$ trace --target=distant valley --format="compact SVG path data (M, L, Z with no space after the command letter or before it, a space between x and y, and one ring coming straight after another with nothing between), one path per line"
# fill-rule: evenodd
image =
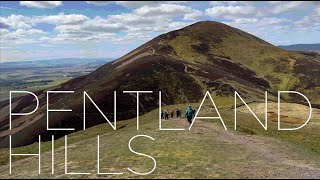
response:
M99 66L104 64L109 61L113 60L113 58L62 58L58 59L40 60L28 61L24 61L4 62L0 63L0 67L1 71L9 69L26 68L41 68L54 67L58 68L59 67L63 67L86 66L90 67Z
M88 74L104 64L112 60L112 58L65 58L61 59L56 59L44 60L30 61L10 62L6 62L0 63L0 100L4 100L9 98L8 94L10 90L26 90L35 91L40 89L49 88L62 83L73 78Z
M320 54L320 43L316 43L318 44L300 44L286 45L277 46L279 47L286 50L291 50L306 51L310 51L319 52Z

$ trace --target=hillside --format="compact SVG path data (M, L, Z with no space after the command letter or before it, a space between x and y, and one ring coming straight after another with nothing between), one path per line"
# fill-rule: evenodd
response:
M136 107L135 97L121 92L125 90L153 90L153 94L140 95L140 110L141 114L148 112L158 107L158 91L162 90L163 104L172 104L198 102L202 99L204 92L208 90L216 96L232 97L235 90L249 101L259 101L264 98L264 91L269 91L269 101L275 100L277 90L296 90L305 94L312 102L316 106L320 104L320 61L318 57L305 53L284 50L245 32L221 23L208 21L204 21L159 36L134 50L126 55L112 62L106 64L90 74L74 79L54 88L54 90L65 91L74 90L75 94L55 95L50 96L50 108L57 108L72 109L72 112L64 113L51 113L50 118L50 127L76 127L79 131L83 126L82 122L83 100L83 91L87 92L109 119L113 119L113 91L117 91L117 120L129 119L136 115ZM50 132L46 131L46 94L42 91L36 92L40 100L40 107L37 112L29 116L23 116L13 120L13 131L8 132L8 102L1 102L0 121L1 128L0 137L1 148L8 146L8 134L14 134L13 139L15 147L35 142L38 134L42 134L44 140L50 140L52 133L59 137L71 132L64 131ZM106 122L92 104L87 106L87 127ZM13 108L15 112L28 111L34 107L24 107L32 102L31 96L13 99ZM284 96L283 100L301 102L301 97L291 96Z
M232 104L232 99L218 98L216 102L225 121L228 131L224 130L220 122L215 120L197 120L190 131L158 131L158 108L140 117L140 130L136 131L136 123L135 119L118 122L119 129L115 131L106 123L87 129L85 132L81 131L68 135L68 162L69 172L89 172L91 175L66 175L64 171L64 137L55 141L55 178L167 178L320 178L319 133L320 125L316 118L312 119L306 127L298 131L276 131L277 122L269 121L269 128L266 132L246 109L238 109L244 112L239 114L238 131L233 131L232 112L229 108ZM51 142L41 142L42 154L41 175L38 174L37 157L26 157L22 159L14 159L12 175L8 175L7 155L8 150L0 149L1 164L0 169L1 173L0 178L52 178L51 169ZM157 167L152 174L145 176L139 176L131 173L125 168L129 167L140 172L148 172L153 165L151 159L133 154L128 148L128 140L136 134L143 134L153 137L154 141L142 138L135 140L133 148L138 151L153 156L157 162ZM97 135L100 135L100 164L101 172L123 172L123 175L97 175ZM188 128L186 119L172 119L163 122L164 127ZM14 149L13 153L37 153L38 143L31 145ZM177 107L185 108L190 104L180 104L172 106L163 107L163 109L169 109ZM203 116L208 115L204 112L210 113L210 107L208 103L203 110ZM293 104L286 106L301 109L302 105ZM197 103L191 105L197 108ZM292 121L284 124L290 125Z

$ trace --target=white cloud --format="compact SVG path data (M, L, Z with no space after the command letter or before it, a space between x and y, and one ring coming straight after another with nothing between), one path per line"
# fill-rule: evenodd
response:
M209 4L213 6L218 6L233 5L231 6L236 5L248 5L252 3L248 1L210 1L210 2Z
M81 14L64 14L63 12L56 15L47 15L26 17L21 15L12 15L8 17L0 17L0 26L4 28L17 29L31 29L38 24L51 24L56 26L52 30L56 33L49 33L37 39L39 40L52 42L75 41L83 41L87 40L98 41L107 39L111 41L124 41L130 39L142 40L149 39L152 33L161 33L180 28L184 25L194 21L202 17L203 13L199 10L191 8L192 7L182 5L172 1L162 2L134 2L120 1L118 2L88 2L91 3L104 5L108 3L116 3L122 6L136 8L129 13L125 13L113 15L109 15L105 17L100 17L98 16L91 18ZM30 5L40 7L40 6L36 1L31 3L27 3L29 7ZM41 7L48 4L42 2ZM181 19L179 21L175 20L177 18ZM116 35L120 33L122 35Z
M100 41L108 39L112 39L116 36L115 35L114 33L100 33L82 32L78 32L76 31L72 33L61 33L56 36L52 37L43 36L38 39L42 41L57 42L62 43L79 42L84 41L82 42L95 41Z
M203 14L198 10L193 9L190 7L181 5L171 4L162 4L158 6L144 6L136 10L133 12L141 16L160 16L158 15L167 16L177 16L182 15L186 17L186 19L197 18L201 16Z
M206 9L206 14L209 16L216 18L226 18L228 19L236 17L249 15L255 13L255 7L251 6L214 6L214 7Z
M126 30L127 28L127 27L124 23L120 22L112 22L107 19L105 19L100 17L96 17L91 20L85 22L82 26L82 27L84 30L93 31L113 32Z
M111 3L114 3L123 6L127 8L139 8L145 6L159 5L163 3L166 4L178 4L185 3L182 1L85 1L86 3L91 4L98 6L103 6L107 5Z
M229 25L240 29L244 31L254 35L260 38L262 38L270 42L274 43L278 42L278 39L277 39L275 34L282 34L289 30L289 26L292 22L292 20L286 18L272 17L255 17L243 18L239 17L241 18L235 18L226 22Z
M201 11L197 10L194 10L190 13L188 13L184 15L184 19L187 20L197 20L202 19L200 18L204 15L203 14Z
M141 31L148 32L164 32L169 30L168 24L172 22L174 18L182 17L185 20L189 21L193 21L201 16L202 16L202 12L198 10L185 6L173 4L163 4L155 7L149 6L144 6L140 8L136 9L131 13L125 13L117 15L111 15L106 18L107 21L111 23L121 23L127 27L127 32L137 32Z
M256 23L260 20L257 18L236 18L235 20L234 18L234 23L239 24L247 24Z
M262 18L236 18L229 22L229 24L237 26L242 25L251 25L255 27L268 27L272 28L272 26L285 26L285 23L288 23L292 21L286 18L268 17L264 17Z
M43 23L59 25L60 24L78 24L83 22L89 19L88 17L81 14L72 14L66 15L63 13L59 13L58 15L40 16L37 17L33 19L33 23Z
M276 25L290 22L292 21L286 18L269 17L267 17L265 18L263 18L261 19L259 24L258 23L258 27L260 25L261 26Z
M299 31L311 31L316 30L314 31L319 31L320 27L320 20L319 22L320 16L320 2L316 8L309 14L294 22L292 26L292 30Z
M63 34L71 33L75 34L76 33L86 34L87 33L109 32L116 32L125 29L122 24L106 24L102 22L99 21L101 20L90 20L92 21L87 21L86 23L79 25L64 25L56 26L55 29L57 31L60 33L65 33Z
M168 28L172 30L179 29L180 29L187 26L191 24L192 23L180 22L173 22L169 24L168 27Z
M107 17L107 20L112 23L121 23L127 26L134 27L147 26L152 27L153 25L163 23L168 22L171 20L167 17L161 16L150 17L152 16L143 16L139 14L135 13L126 13L122 14L116 15L111 15Z
M98 6L102 6L112 3L111 1L85 1L86 3L91 4Z
M10 33L10 31L6 29L1 29L0 27L0 32L1 36L3 36L9 33Z
M43 31L38 29L17 29L17 30L10 32L8 30L6 31L2 31L0 32L5 34L1 34L1 40L2 40L8 44L16 44L29 43L33 43L37 41L41 35L47 34Z
M295 11L303 9L307 7L312 4L312 2L304 1L271 1L273 2L268 2L274 6L271 8L271 12L275 14L279 14L282 13Z
M54 29L54 30L59 33L54 37L47 37L45 36L40 38L40 40L51 41L55 42L72 41L99 41L107 39L111 40L115 37L116 33L116 32L120 32L126 30L127 27L120 23L112 23L109 21L100 17L96 17L92 19L89 18L85 20L78 23L60 24L57 25Z
M25 16L12 14L13 15L11 15L7 17L0 17L0 23L5 24L11 28L16 29L27 29L32 28L32 26L26 22L30 22L30 18Z
M305 16L299 20L295 22L294 23L294 29L306 28L310 29L308 28L315 28L320 27L320 23L319 18L320 20L320 15L316 14L310 14L312 15Z
M62 5L62 1L20 1L20 5L23 6L29 7L32 8L54 8Z
M114 15L109 15L106 17L99 17L91 18L78 14L74 14L66 15L62 13L57 15L34 17L32 21L34 24L41 23L55 24L57 26L53 29L57 32L57 36L45 36L41 37L41 40L57 42L70 41L82 41L89 40L98 41L100 37L101 40L106 39L116 42L136 39L141 41L149 38L153 32L161 33L179 28L186 24L191 24L189 23L180 21L176 22L173 21L174 18L181 18L187 21L193 21L199 18L203 15L201 11L186 6L174 4L159 4L161 5L153 6L145 5L139 8L135 9L130 13L125 13ZM121 35L122 37L116 35L121 32L127 35Z
M151 37L149 34L141 32L130 32L125 35L126 36L120 37L116 37L111 40L118 43L122 43L126 42L125 43L137 41L147 41L151 39L152 39L152 35Z
M186 22L172 22L171 16L176 16L174 15L169 15L147 16L141 15L137 13L130 13L118 15L111 15L105 18L100 17L96 17L77 24L64 24L58 25L53 29L59 34L55 37L42 37L41 40L52 41L56 42L71 41L80 41L91 40L96 41L103 40L107 39L111 41L128 41L137 40L141 41L145 40L149 40L153 32L164 32L180 28L190 24ZM127 34L120 37L115 34L122 32Z
M130 8L138 8L148 5L152 5L159 4L162 2L154 1L117 1L116 3L125 7Z

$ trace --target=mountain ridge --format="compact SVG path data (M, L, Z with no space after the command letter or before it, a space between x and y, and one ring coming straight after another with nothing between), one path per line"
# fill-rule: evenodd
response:
M313 44L300 44L284 45L279 45L278 47L288 50L292 50L307 51L311 51L320 52L320 43L315 43Z

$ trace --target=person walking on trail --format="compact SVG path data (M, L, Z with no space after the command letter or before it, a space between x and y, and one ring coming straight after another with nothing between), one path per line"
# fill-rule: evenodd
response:
M189 106L189 107L186 111L185 117L186 116L189 123L191 124L192 122L193 114L193 110L191 106Z
M179 118L180 117L181 119L181 112L180 108L177 108L176 112L177 114L177 118Z
M165 115L165 119L169 120L169 114L167 110L165 110L164 115Z
M170 113L171 115L172 120L174 117L174 113L173 109L171 109Z
M164 119L164 111L162 109L161 114L161 119Z

